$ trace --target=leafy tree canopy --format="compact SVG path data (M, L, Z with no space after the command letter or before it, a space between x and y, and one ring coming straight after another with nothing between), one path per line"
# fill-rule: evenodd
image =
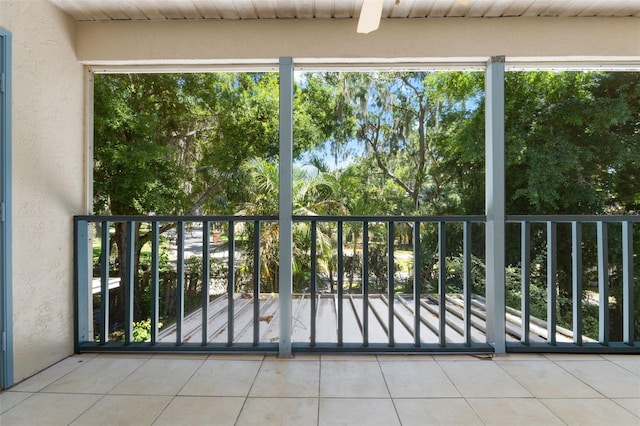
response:
M122 214L170 213L179 214L203 212L220 213L232 211L243 199L247 176L242 173L241 165L246 159L256 157L275 161L278 154L278 75L271 73L210 73L206 74L157 74L97 75L95 81L95 162L94 173L95 211ZM296 139L295 156L323 142L335 125L319 112L323 110L316 102L324 102L322 91L297 88L294 133Z

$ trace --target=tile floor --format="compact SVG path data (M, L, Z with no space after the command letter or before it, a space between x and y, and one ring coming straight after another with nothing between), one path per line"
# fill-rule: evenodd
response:
M0 422L1 426L22 425L268 425L519 425L640 425L640 355L513 355L484 360L470 356L438 355L377 356L367 355L299 355L291 359L279 359L275 356L247 355L91 355L72 356L0 394Z

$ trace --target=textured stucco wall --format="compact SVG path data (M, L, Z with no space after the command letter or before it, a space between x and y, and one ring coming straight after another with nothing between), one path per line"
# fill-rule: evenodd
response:
M73 22L45 0L0 0L0 26L13 33L13 100L12 105L13 193L13 295L14 381L19 381L73 353L73 248L72 215L83 213L84 189L84 101L83 66L78 63L74 49L76 26Z
M129 22L82 22L78 24L78 59L87 64L221 63L264 62L277 63L277 57L292 56L298 63L311 62L338 63L344 61L390 60L413 61L450 61L485 60L489 57L504 55L507 61L565 61L640 60L640 18L504 18L496 19L460 18L456 19L383 19L379 30L367 35L356 34L356 20L276 20Z

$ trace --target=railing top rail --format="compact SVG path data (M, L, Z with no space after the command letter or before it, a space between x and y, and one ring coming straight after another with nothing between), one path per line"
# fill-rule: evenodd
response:
M73 217L76 221L99 222L105 221L118 222L134 221L139 222L202 222L206 221L215 222L229 221L246 222L258 220L259 221L278 221L278 216L270 215L184 215L102 215L79 215ZM482 215L455 215L421 216L383 215L293 215L293 221L300 222L314 221L317 222L334 222L338 221L351 222L360 222L364 221L375 222L469 222L486 222L486 216Z
M521 222L538 223L554 222L558 223L587 222L640 222L640 215L506 215L506 223L517 223Z
M74 217L74 221L103 222L101 221L122 222L132 221L139 222L202 222L206 221L215 222L233 221L240 222L263 221L277 221L279 216L265 215L248 215L244 216L236 215L157 215L79 215Z
M298 215L293 215L293 221L300 222L308 221L325 222L345 221L346 222L361 222L365 221L370 222L448 222L486 222L486 216L482 215L450 215L428 216L394 215L346 215L342 216L334 215L320 215L316 216L306 215L302 216Z
M215 222L234 221L239 222L262 221L278 221L278 215L75 215L74 221L100 222L104 221L119 222L133 221L140 222L202 222L206 221ZM448 215L426 216L380 215L293 215L293 221L298 222L312 221L319 222L334 222L338 221L351 222L456 222L470 222L479 223L486 222L486 215ZM506 215L506 223L517 223L521 222L538 223L554 222L559 223L584 222L640 222L640 215Z

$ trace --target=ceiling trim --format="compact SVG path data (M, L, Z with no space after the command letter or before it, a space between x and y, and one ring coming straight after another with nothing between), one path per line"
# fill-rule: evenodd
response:
M203 20L233 20L346 19L359 18L363 5L363 0L159 0L48 0L54 5L78 22ZM436 0L379 0L383 2L381 19L446 18L550 17L640 17L640 0Z

